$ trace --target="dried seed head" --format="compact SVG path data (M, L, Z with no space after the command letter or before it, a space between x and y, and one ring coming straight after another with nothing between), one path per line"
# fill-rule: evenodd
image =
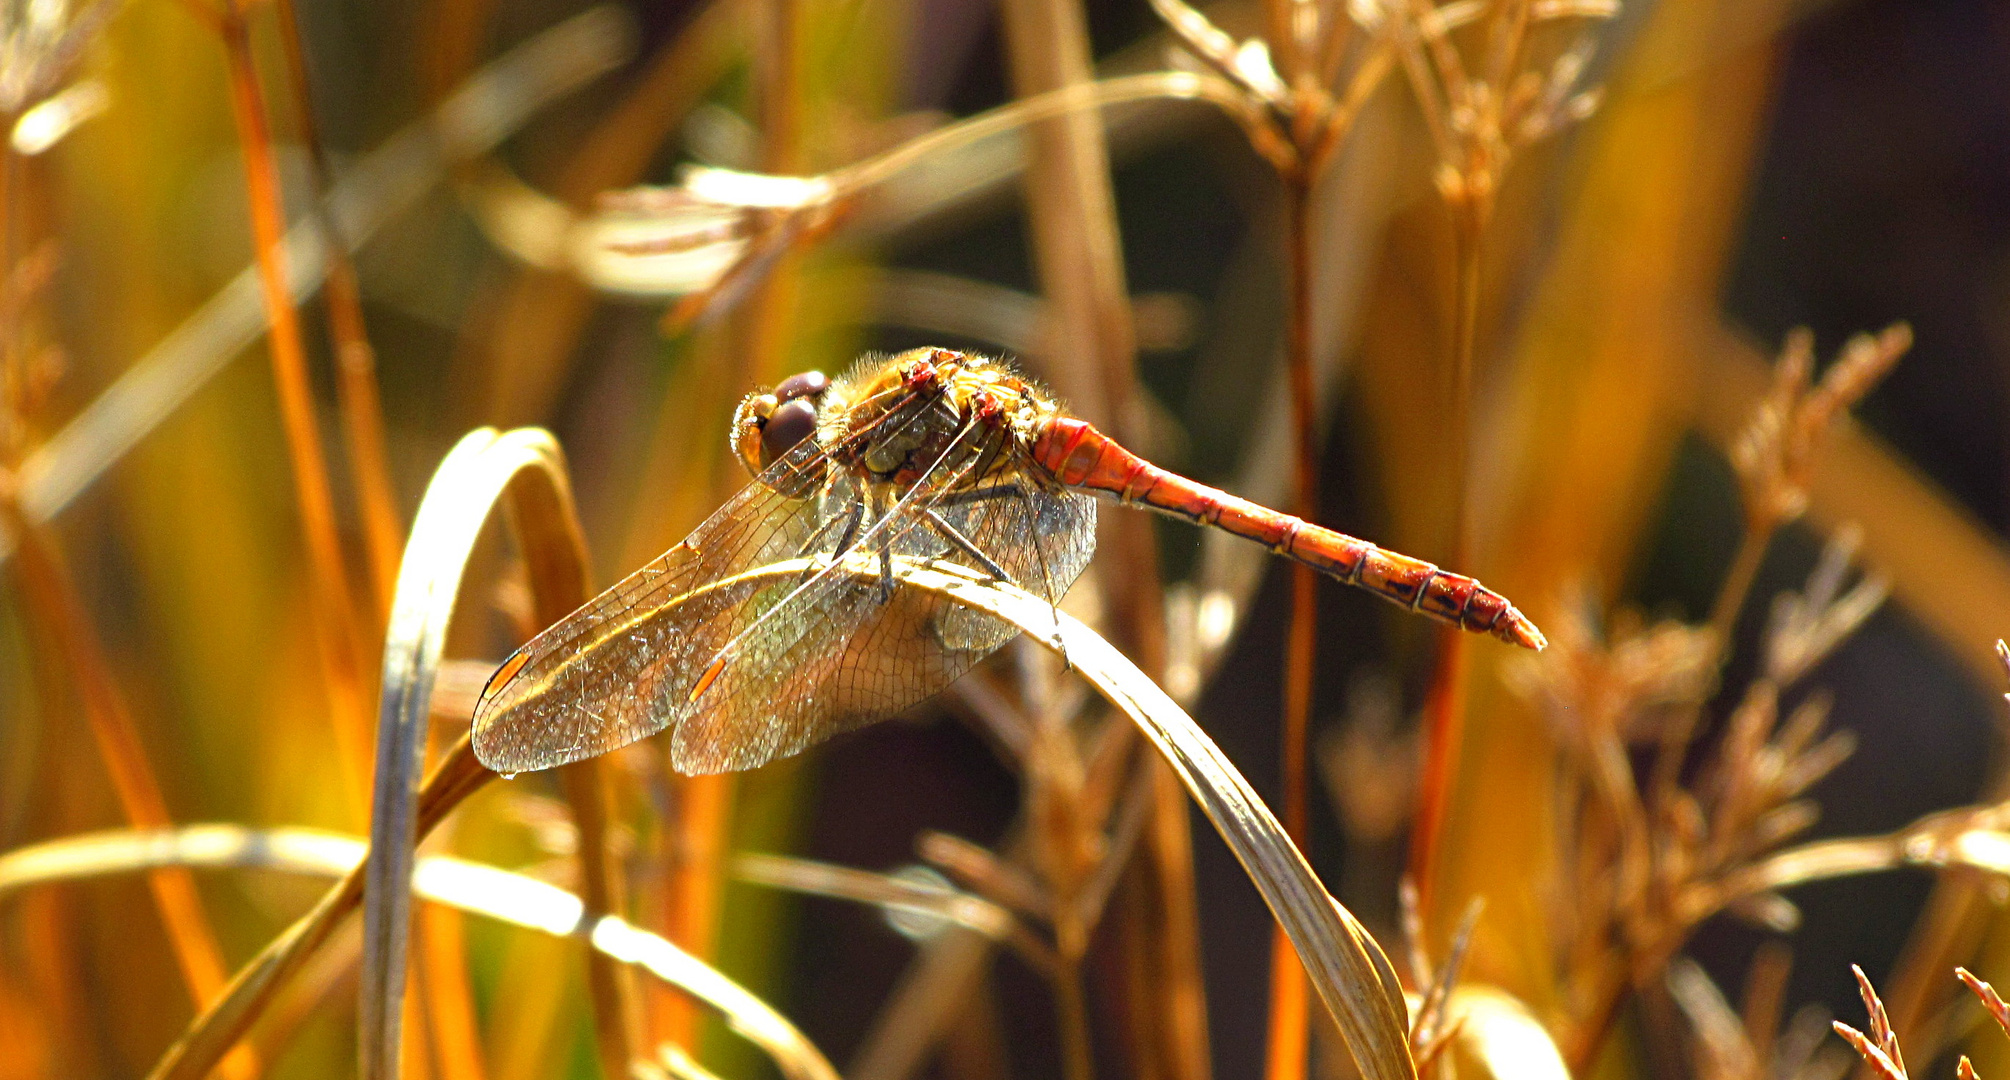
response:
M1536 664L1523 660L1506 670L1511 686L1545 713L1565 745L1584 747L1605 731L1626 739L1648 738L1656 732L1656 721L1666 707L1693 705L1706 690L1714 674L1714 648L1709 631L1670 620L1646 626L1636 614L1621 611L1607 634L1601 636L1585 602L1564 605L1565 616L1552 628L1551 647Z
M1908 325L1899 322L1876 336L1859 335L1846 344L1837 361L1817 384L1812 381L1813 337L1804 327L1790 333L1775 368L1773 386L1733 447L1732 460L1743 487L1748 528L1766 532L1799 517L1805 510L1815 462L1823 439L1838 417L1863 398L1909 348L1913 339Z

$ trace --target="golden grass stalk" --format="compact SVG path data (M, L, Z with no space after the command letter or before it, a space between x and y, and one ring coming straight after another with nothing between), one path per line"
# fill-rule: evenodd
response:
M556 444L544 432L528 429L502 434L483 428L463 438L437 474L414 527L387 636L378 778L371 828L381 847L236 975L222 1000L203 1012L153 1069L154 1080L204 1076L349 911L363 901L366 881L371 881L359 1013L359 1049L367 1075L395 1075L404 978L410 875L414 846L458 803L494 776L475 762L465 737L453 748L413 797L430 694L467 555L496 502L507 497L513 511L509 519L528 569L531 590L539 614L562 613L585 598L586 557L570 506L569 485ZM631 1015L624 1002L600 1000L595 1005L617 1016Z
M601 760L589 760L563 768L559 777L577 829L581 894L590 909L617 914L625 907L624 869L609 847L608 771ZM604 1074L613 1075L634 1060L641 1033L641 1001L625 970L601 957L589 957L587 968L589 995L592 1001L594 1032Z
M417 839L417 792L427 739L431 692L467 559L494 505L507 498L518 529L538 535L524 537L541 622L556 619L585 601L587 594L587 554L575 516L560 451L548 433L528 428L504 434L482 428L463 438L443 461L419 510L401 567L386 634L371 823L371 851L365 867L364 935L358 1021L361 1075L395 1079L399 1070L411 905L408 887ZM610 899L606 865L592 846L604 848L595 786L581 780L587 791L574 805L582 824L582 866L589 869L588 899ZM619 1025L629 1011L619 992L620 982L603 967L590 971L598 1011ZM620 1026L610 1026L602 1044L621 1068L632 1056Z
M1453 492L1451 531L1444 558L1448 565L1471 568L1472 560L1472 500L1473 381L1481 306L1483 245L1500 187L1515 150L1590 114L1599 99L1597 90L1581 91L1576 85L1595 39L1587 30L1542 76L1531 68L1529 33L1537 22L1560 19L1604 20L1617 12L1617 0L1543 5L1533 0L1507 0L1492 4L1438 4L1430 0L1389 0L1378 24L1392 37L1439 157L1433 180L1452 217L1454 282L1450 321L1452 354L1445 373L1448 490ZM1436 668L1426 700L1420 807L1413 835L1410 870L1418 879L1423 904L1430 906L1434 850L1450 809L1451 789L1458 767L1470 648L1463 636L1439 631ZM1479 62L1469 63L1453 39L1454 10L1467 20L1484 11L1485 44Z
M353 250L416 202L451 168L488 152L540 109L623 63L633 46L631 25L614 8L596 7L555 26L486 65L428 115L401 130L356 163L328 192L332 217L342 225L342 242ZM51 439L28 456L19 472L21 510L31 524L45 524L54 518L265 331L259 267L248 267L139 359ZM330 241L311 220L291 229L278 254L296 301L320 281L326 265L320 246ZM0 557L12 542L0 535Z
M368 703L361 658L366 635L354 609L316 415L304 341L281 256L286 224L275 158L251 46L246 10L229 0L224 10L213 15L226 54L233 117L237 127L249 203L254 249L281 418L293 471L295 497L308 555L310 610L328 692L340 766L353 795L367 782Z
M572 893L527 876L448 856L428 856L416 862L411 887L422 899L547 934L584 939L596 955L642 969L724 1014L734 1029L765 1051L788 1080L837 1080L837 1072L809 1039L773 1008L723 974L660 937L630 925L618 916L597 912ZM164 830L122 830L74 836L18 849L0 856L0 896L51 884L167 868L256 869L328 877L352 874L366 858L367 844L359 838L317 830L286 828L259 831L234 825L207 824Z
M52 665L65 664L125 818L137 829L166 829L172 820L123 694L54 545L41 528L24 523L10 504L0 503L17 544L16 570L30 618L40 625L39 637L51 651ZM216 1002L226 982L222 954L192 876L185 870L162 866L146 877L184 983L197 1010ZM255 1075L257 1060L247 1051L229 1061L226 1073L233 1078Z
M293 102L298 133L308 152L312 179L308 210L329 242L325 245L327 268L324 296L334 347L338 406L348 449L351 476L363 528L372 607L368 621L373 628L382 621L394 588L403 531L389 471L373 349L368 338L361 305L360 285L346 245L333 239L340 235L325 195L334 179L312 97L311 74L293 0L273 0Z

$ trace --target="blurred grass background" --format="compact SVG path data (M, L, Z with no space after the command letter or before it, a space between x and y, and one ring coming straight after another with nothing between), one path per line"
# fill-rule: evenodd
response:
M1737 544L1740 516L1724 445L1788 327L1811 325L1825 357L1851 332L1909 319L1918 344L1868 401L1816 490L1813 512L1762 564L1759 598L1802 581L1826 530L1853 519L1898 597L1818 674L1863 749L1819 788L1823 836L1887 830L2000 784L1998 674L1988 653L2010 599L2005 379L2010 343L2010 9L1980 0L1631 0L1604 32L1593 70L1608 92L1599 114L1516 164L1492 229L1478 343L1474 572L1541 620L1580 582L1607 599L1701 620ZM923 343L1015 353L1057 384L1075 346L1053 337L1017 175L952 191L930 212L790 255L726 318L666 333L662 304L596 294L572 274L511 258L476 214L498 168L582 212L607 189L671 180L680 162L789 173L824 172L1015 97L997 10L972 0L682 0L629 6L635 46L617 69L539 111L483 164L454 168L355 256L379 385L395 510L406 520L439 456L471 425L544 424L565 444L603 585L673 542L743 481L724 438L733 400L794 371ZM363 829L365 804L331 712L279 405L262 343L234 359L54 522L54 537L175 820ZM190 4L129 0L80 56L110 104L49 152L17 161L8 183L13 258L47 243L57 263L30 330L62 350L62 378L29 430L46 439L252 260L252 230L223 46ZM1113 132L1111 184L1138 337L1144 452L1199 478L1282 501L1286 471L1255 456L1281 366L1283 275L1278 184L1232 122L1192 106ZM1430 148L1403 83L1388 82L1320 191L1318 361L1341 374L1324 423L1322 521L1426 558L1445 558L1452 526L1436 368L1448 347L1448 226L1430 187ZM722 844L879 869L909 864L924 829L999 844L1020 808L1016 779L969 729L926 710L736 781L629 786L633 849L704 864L676 830L708 813ZM0 906L0 1076L141 1075L192 1010L142 880L60 887ZM1545 1009L1557 991L1546 905L1528 870L1551 862L1556 758L1535 715L1499 689L1496 651L1480 650L1433 889L1488 898L1471 972ZM871 910L674 876L662 865L633 903L784 1010L841 1064L864 1042L913 949ZM338 176L498 54L581 9L539 0L431 0L417 5L302 5L297 12L320 134ZM0 602L0 850L123 821L72 682L11 584ZM578 959L567 945L467 923L481 1068L439 1066L441 1077L587 1075L594 1069ZM1326 746L1384 702L1408 728L1431 671L1428 627L1350 590L1322 585L1313 737ZM1195 853L1214 1072L1250 1076L1263 1058L1269 918L1220 843L1196 829ZM1789 998L1854 1016L1848 962L1885 981L1934 882L1908 873L1807 888ZM1268 797L1276 790L1287 571L1271 565L1195 714ZM1060 1054L1044 988L1027 970L1001 962L982 1012L929 1066L942 1076L1054 1076ZM1393 935L1402 836L1366 830L1318 788L1308 854L1337 896ZM245 958L315 895L290 879L208 875L198 883L225 958ZM550 783L527 778L483 795L456 819L453 850L511 866L551 856L530 827ZM288 210L298 215L315 184L271 8L247 11ZM315 301L299 306L350 566L363 568L370 541L342 445L329 314ZM1169 37L1144 2L1086 0L1090 52L1105 73L1160 68ZM352 1020L335 994L269 1064L273 1076L343 1075ZM1126 1074L1117 953L1105 942L1091 968L1100 1064ZM1733 987L1761 935L1722 919L1705 926L1694 952ZM1174 523L1156 531L1168 583L1202 571L1202 536ZM766 1068L715 1032L703 1056L723 1076ZM511 631L494 618L454 654L499 658ZM508 559L493 552L467 603L494 606ZM1986 919L1969 931L1984 978L2005 942ZM1252 33L1258 12L1231 0L1207 9L1221 25ZM358 568L348 600L366 614L385 603ZM676 827L634 793L672 791ZM1755 642L1766 605L1751 604L1738 633ZM1432 908L1441 935L1463 901ZM954 278L958 305L923 290Z

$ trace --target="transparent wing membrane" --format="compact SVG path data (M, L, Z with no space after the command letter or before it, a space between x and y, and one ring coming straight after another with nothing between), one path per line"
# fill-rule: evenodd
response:
M684 541L528 643L496 674L476 711L475 744L482 761L501 772L529 771L586 758L671 727L671 764L689 774L747 769L890 715L939 691L1017 633L1008 623L880 578L884 556L948 560L984 572L999 570L1020 587L1058 601L1093 554L1095 510L1090 496L1055 488L985 441L997 434L967 426L912 486L897 494L842 467L848 457L807 440L723 506ZM893 409L882 427L854 438L883 438L910 425L953 421L934 410Z

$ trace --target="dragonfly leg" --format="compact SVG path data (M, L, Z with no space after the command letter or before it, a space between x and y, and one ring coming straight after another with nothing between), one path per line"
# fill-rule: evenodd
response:
M936 507L944 509L950 509L997 499L1023 495L1023 489L1017 484L1003 484L971 490L953 493L937 500Z
M1031 538L1041 571L1043 596L1048 600L1053 618L1053 646L1063 662L1064 672L1073 670L1065 645L1058 606L1060 600L1048 559L1046 546L1036 528ZM1038 511L1030 496L1018 489L1029 523L1038 522Z
M890 602L895 584L892 561L892 546L890 540L881 542L878 547L878 552L880 565L879 586L882 604Z
M834 518L816 531L799 552L799 557L807 557L812 554L818 542L829 530L832 524L842 521L844 526L833 551L833 559L841 559L853 544L863 519L864 507L863 502L854 502L841 518ZM816 567L806 567L799 577L798 584L812 576Z
M1011 578L1001 566L972 541L934 509L930 508L925 513L932 526L954 547L978 562L982 568L996 580L1010 582Z

